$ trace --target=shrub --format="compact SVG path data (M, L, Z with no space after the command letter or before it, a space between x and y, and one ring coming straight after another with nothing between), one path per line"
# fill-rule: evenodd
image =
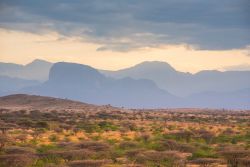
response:
M103 165L108 163L110 161L106 160L83 160L79 161L73 161L67 164L71 167L99 167L103 166Z
M1 150L5 147L7 143L11 142L11 139L6 135L0 135L0 150Z
M52 142L54 142L58 141L58 136L54 134L53 134L49 136L49 140Z
M147 165L145 166L149 166L153 164L155 165L153 166L162 166L171 167L175 166L184 167L185 165L185 160L180 156L178 152L172 151L156 152L158 151L148 151L141 153L136 156L136 162L142 164Z
M157 147L156 150L161 151L169 150L173 150L183 152L194 152L195 150L196 149L192 146L187 144L177 143L176 141L172 140L163 140L159 142Z
M59 157L65 160L66 161L80 160L89 159L94 153L92 151L84 149L79 149L81 150L75 150L59 151L51 151L47 154L50 155L54 155Z
M106 151L110 148L108 144L100 142L86 141L79 143L75 145L76 148L85 149L87 149L95 151Z
M123 149L128 149L135 148L139 145L135 142L131 141L123 141L125 142L121 142L119 145L120 148Z
M25 147L14 146L10 146L10 147L5 148L4 152L7 154L35 154L36 152L33 148Z
M37 158L33 155L19 154L9 154L7 155L0 155L0 166L2 165L4 167L28 167L33 164L36 159Z
M199 165L201 167L207 167L212 166L210 167L214 166L214 164L220 163L220 160L211 158L199 158L197 159L189 162L191 162L191 163Z
M228 165L232 167L238 167L240 160L245 157L250 155L250 151L246 150L236 149L229 149L227 150L226 148L226 150L219 152L227 161Z

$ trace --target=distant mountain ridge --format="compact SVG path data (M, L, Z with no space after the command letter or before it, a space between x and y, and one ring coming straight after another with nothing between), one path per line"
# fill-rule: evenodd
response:
M8 94L10 93L8 92L12 92L13 93L20 90L21 89L32 86L39 85L40 83L40 82L33 80L27 80L23 79L15 78L4 76L0 76L0 96L2 96Z
M194 74L179 72L166 63L162 62L145 62L134 67L114 72L97 70L89 66L75 63L60 62L54 64L50 69L47 81L43 82L0 76L0 96L3 95L21 93L32 94L64 98L80 101L93 104L103 105L110 104L118 107L135 108L180 108L184 107L215 108L242 109L250 109L250 96L249 71L231 71L225 72L215 71L204 71ZM163 89L159 84L166 87ZM177 97L173 92L179 95Z
M225 92L234 91L241 89L245 89L250 87L250 71L228 71L222 72L215 70L205 70L194 74L182 72L177 71L167 63L163 62L159 62L155 61L156 62L144 62L132 67L116 71L109 71L101 70L100 72L107 76L117 78L130 77L136 79L149 79L153 81L161 88L177 96L185 97L190 95L207 91L221 92Z
M53 64L47 61L37 59L26 65L22 65L11 63L1 63L0 61L0 75L3 76L13 77L22 79L31 80L46 81L48 78L49 71Z
M97 70L89 66L73 63L58 62L54 64L50 71L49 80L42 84L31 88L24 89L23 92L32 94L36 94L55 97L65 98L82 101L89 103L98 104L111 104L115 106L135 107L138 108L142 107L153 108L161 107L172 106L178 105L178 98L172 95L165 91L158 88L155 83L149 80L144 79L136 80L131 78L115 79L107 77L103 75Z

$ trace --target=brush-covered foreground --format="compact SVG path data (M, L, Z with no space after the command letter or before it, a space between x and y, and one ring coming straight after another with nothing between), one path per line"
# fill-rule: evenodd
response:
M85 104L85 107L74 110L74 105L79 103L69 103L65 110L59 107L50 109L40 105L32 108L33 100L38 97L26 97L26 102L22 102L16 106L13 104L8 108L6 99L1 99L2 103L0 111L0 167L144 167L175 167L196 166L209 167L215 166L250 167L250 111L208 110L192 109L130 110L115 108L108 106L102 106L98 107ZM21 103L27 106L27 102L31 103L29 107L20 107ZM57 105L50 100L46 102L48 107L50 104ZM40 98L38 101L45 100ZM61 102L65 104L66 100Z

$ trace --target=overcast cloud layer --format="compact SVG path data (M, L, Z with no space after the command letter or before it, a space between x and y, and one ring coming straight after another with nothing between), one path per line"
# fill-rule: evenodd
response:
M36 33L46 33L50 31L56 31L62 35L71 37L76 36L82 39L101 44L103 45L97 51L107 50L128 51L132 49L143 47L153 47L164 44L188 44L203 49L226 49L243 48L250 44L250 0L159 0L63 0L0 0L0 27L2 28L18 30Z

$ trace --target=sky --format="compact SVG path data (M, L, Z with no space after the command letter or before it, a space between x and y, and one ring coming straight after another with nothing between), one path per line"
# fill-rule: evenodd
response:
M116 70L131 66L144 61L163 61L167 62L180 71L196 72L202 70L210 70L214 69L223 70L250 70L250 0L211 0L207 1L195 0L95 0L88 1L86 0L35 0L0 0L0 61L25 64L35 59L44 59L52 62L65 61L86 64L101 69Z

